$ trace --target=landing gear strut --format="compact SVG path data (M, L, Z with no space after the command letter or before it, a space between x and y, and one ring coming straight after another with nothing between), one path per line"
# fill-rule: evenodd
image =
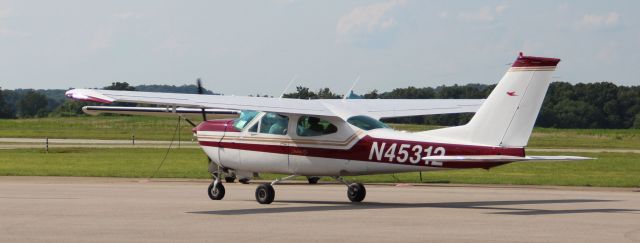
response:
M215 180L209 185L208 190L208 195L211 200L222 200L225 194L225 189L222 183L218 180Z
M280 182L296 177L298 175L291 175L280 179L278 179L270 183L265 183L258 186L255 193L256 201L261 204L268 204L272 203L275 197L275 189L274 191L273 185L275 185Z
M208 195L211 200L220 200L224 198L225 193L225 189L222 183L221 178L224 175L220 169L218 167L218 170L214 172L211 173L213 180L209 186L207 191Z
M364 199L366 195L366 190L365 186L361 183L350 183L340 177L332 177L336 180L345 184L348 188L347 192L347 196L351 202L362 202Z

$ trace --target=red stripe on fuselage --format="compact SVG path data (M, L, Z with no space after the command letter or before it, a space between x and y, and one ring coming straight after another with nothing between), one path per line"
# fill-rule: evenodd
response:
M337 149L306 147L300 147L284 145L271 145L246 143L218 142L199 141L201 146L220 147L243 150L272 153L339 159L377 162L382 163L440 167L449 168L489 168L505 164L507 162L442 162L437 164L433 164L421 158L427 156L426 151L430 149L431 155L500 155L525 156L524 148L508 148L483 146L465 145L399 140L375 138L366 135L350 148L346 149ZM389 148L395 144L395 148L391 156L383 156L378 160L378 156L372 154L372 147L376 142L379 149L382 143L386 145L382 153L385 154ZM399 149L404 143L408 156L399 155ZM446 154L434 154L436 147L444 148ZM421 152L418 156L414 153L418 150L411 150L416 146L421 146ZM410 157L415 160L416 156L421 157L414 163L410 162ZM400 162L403 158L404 162Z

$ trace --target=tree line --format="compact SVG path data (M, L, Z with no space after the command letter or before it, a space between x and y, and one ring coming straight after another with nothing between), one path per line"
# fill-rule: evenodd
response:
M640 86L619 86L609 82L571 84L566 82L555 82L550 85L535 126L544 127L569 128L640 128ZM63 98L65 90L34 90L30 89L4 90L0 89L0 118L23 118L57 116L75 116L82 115L81 108L87 105L99 105L94 103L75 101ZM416 87L398 88L385 92L374 90L361 95L349 94L349 98L377 99L482 99L487 97L496 85L474 84L418 88ZM473 114L459 114L435 115L388 119L384 122L445 125L457 125L466 124ZM116 82L102 88L114 90L131 90L161 92L188 93L197 93L197 86L193 85L174 86L164 85L143 85L134 87L125 82ZM306 87L298 86L295 92L285 93L284 98L313 99L339 99L343 96L333 92L328 88L324 88L314 91ZM204 90L208 94L215 94L209 90Z
M77 101L66 98L64 94L67 90L59 89L37 89L39 90L28 89L2 90L0 87L0 118L29 118L52 117L58 117L79 116L84 115L82 111L82 106L95 105L104 105L98 103ZM114 82L110 85L101 88L103 89L112 90L139 91L154 92L183 93L197 93L198 89L196 85L183 85L179 86L171 85L146 85L132 86L126 82ZM136 106L134 104L121 103L117 102L110 105L119 106ZM204 89L204 94L217 94L210 90Z
M553 82L549 87L535 126L542 127L569 128L640 128L640 86L619 86L609 82L585 83L572 84L565 82ZM387 92L371 91L362 95L350 94L350 98L379 99L485 99L491 92L496 85L474 84L460 85L416 88L418 87L397 88ZM449 114L386 119L385 122L443 125L449 126L466 124L474 114ZM285 94L284 97L306 99L331 99L342 98L342 96L332 92L327 87L314 92L305 87L297 87L296 92Z

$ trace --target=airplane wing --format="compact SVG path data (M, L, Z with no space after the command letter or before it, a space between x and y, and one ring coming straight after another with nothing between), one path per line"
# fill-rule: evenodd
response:
M202 111L200 108L190 108L178 107L174 108L166 107L128 107L106 106L84 106L82 109L84 113L91 115L97 115L105 113L118 114L136 115L159 116L169 117L179 115L185 117L201 117ZM216 118L231 117L236 117L241 112L232 110L209 109L205 109L205 114L215 116Z
M147 92L85 89L74 89L66 92L67 97L79 100L104 103L123 102L164 105L177 107L206 108L232 110L252 110L290 114L299 114L323 116L337 116L345 119L354 115L368 115L379 119L384 118L425 115L455 113L474 112L478 109L484 100L478 99L381 99L373 100L369 99L337 100L309 100L278 98L231 96L206 95Z
M323 101L336 107L347 106L353 109L359 109L366 112L370 116L378 119L383 118L404 117L426 115L475 112L479 109L484 99L354 99L350 100L325 100Z
M521 157L517 156L499 155L471 155L467 156L429 156L422 158L427 161L450 162L505 162L528 161L561 161L584 160L589 160L594 158L575 156L529 156Z

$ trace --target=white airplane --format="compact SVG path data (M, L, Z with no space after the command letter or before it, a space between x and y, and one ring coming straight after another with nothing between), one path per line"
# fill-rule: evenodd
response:
M280 182L297 176L318 177L330 177L346 184L349 201L361 202L367 193L363 184L347 182L341 176L347 176L452 169L481 168L486 169L517 161L578 160L590 158L571 156L527 156L524 147L526 146L549 84L551 75L561 59L526 56L520 54L486 100L460 99L445 99L307 100L276 98L202 95L83 89L74 89L66 92L66 96L79 100L107 103L126 102L163 105L171 107L188 107L202 109L216 109L241 111L237 119L206 120L193 129L199 143L212 162L208 168L214 178L207 191L211 200L221 200L226 193L220 178L231 170L238 174L265 173L275 173L291 175L271 182L259 185L255 193L256 200L262 204L270 204L276 195L273 186ZM386 118L463 112L476 112L469 123L465 125L412 133L393 130L378 119Z

